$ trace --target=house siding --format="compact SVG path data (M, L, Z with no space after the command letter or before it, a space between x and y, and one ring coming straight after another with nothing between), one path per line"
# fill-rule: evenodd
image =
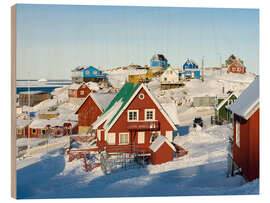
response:
M233 158L236 164L241 168L244 175L249 181L259 177L259 109L248 119L250 120L246 120L239 116L235 114L234 117L234 140L236 140L236 122L237 120L240 124L240 146L239 148L234 141L233 148L234 146L233 154Z
M148 148L151 143L150 142L150 130L142 131L140 132L145 132L145 143L143 144L138 144L138 131L130 131L127 127L127 114L128 110L139 110L139 120L142 121L144 120L144 110L147 109L155 109L155 120L159 121L160 123L160 129L157 131L160 131L161 135L165 136L166 135L166 131L173 131L173 128L160 111L149 96L144 89L141 89L133 100L118 119L113 125L111 129L110 128L109 133L116 133L116 144L114 145L119 145L119 133L129 132L130 134L129 138L130 138L129 142L130 144L135 142L136 146L144 148ZM138 95L142 93L143 95L144 93L144 98L143 100L139 99Z

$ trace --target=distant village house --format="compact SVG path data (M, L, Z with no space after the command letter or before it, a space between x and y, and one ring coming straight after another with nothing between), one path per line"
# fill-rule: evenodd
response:
M198 64L193 61L194 60L188 59L187 59L185 63L183 65L183 70L180 74L181 78L185 79L186 78L193 78L200 79L201 75L200 70Z
M105 82L106 77L104 73L101 71L92 66L81 66L77 67L71 71L72 73L72 83L76 83L89 82Z

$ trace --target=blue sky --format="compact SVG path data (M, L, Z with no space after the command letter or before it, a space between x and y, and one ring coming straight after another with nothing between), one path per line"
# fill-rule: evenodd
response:
M220 55L223 61L232 53L243 59L248 71L259 74L259 9L234 9L212 8L142 7L96 6L43 5L36 5L18 4L17 9L17 79L38 79L42 78L53 79L71 79L71 69L79 65L92 65L103 70L132 63L142 65L149 64L153 54L157 52L163 53L172 65L181 66L187 58L192 58L200 64L203 55L207 66L216 66L220 64Z

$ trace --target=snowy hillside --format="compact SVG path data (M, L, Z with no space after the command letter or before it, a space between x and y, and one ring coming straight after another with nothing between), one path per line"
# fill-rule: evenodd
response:
M176 137L175 142L182 145L188 152L186 156L174 159L173 161L160 165L149 165L144 168L122 170L108 175L104 175L99 167L90 172L86 173L83 169L83 164L81 160L71 162L67 162L67 157L63 154L61 150L55 151L45 154L38 154L30 158L16 161L20 168L17 172L18 182L18 198L46 198L91 197L116 197L139 196L166 196L171 195L175 196L188 195L226 195L255 194L259 194L259 180L248 183L240 176L226 177L227 164L226 164L228 137L232 132L231 126L214 126L197 131L192 129L188 135Z

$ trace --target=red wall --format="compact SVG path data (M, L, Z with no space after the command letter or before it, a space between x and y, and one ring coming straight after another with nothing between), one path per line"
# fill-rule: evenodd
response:
M93 100L92 97L89 96L86 101L85 101L81 107L78 112L78 125L81 126L91 126L93 122L95 122L97 119L102 113L102 112Z
M72 90L72 94L71 94L68 92L69 95L67 96L74 98L86 98L91 91L86 84L82 84L77 90ZM80 91L84 91L84 94L80 94Z
M246 73L246 70L244 66L238 61L236 62L235 60L228 68L227 72L235 73L239 73L242 74ZM239 68L240 68L240 70L236 70ZM232 69L235 68L234 70Z
M152 152L151 159L152 164L160 164L165 163L169 161L172 161L173 159L173 155L174 151L173 150L167 143L163 143L161 147L155 152Z
M141 89L134 99L131 103L118 119L116 122L109 131L109 133L116 133L116 147L119 143L119 133L129 132L131 136L131 134L128 129L126 123L127 125L127 114L128 110L139 110L139 120L144 120L144 110L147 109L155 109L155 120L158 120L160 123L160 127L161 135L165 136L166 131L173 131L172 127L163 115L159 110L150 97L145 91L144 89ZM135 145L142 148L148 148L150 145L150 131L145 131L145 143L143 144L138 144L138 133L137 131L135 135L133 131L131 137L130 135L130 139L129 144L131 144L131 139L135 137ZM140 94L142 93L144 94L144 98L143 100L139 99L138 95ZM100 126L99 129L101 129ZM103 135L104 137L104 132Z
M28 135L28 126L27 126L23 128L20 128L18 129L21 129L22 133L20 134L17 133L18 131L17 130L18 128L16 128L16 134L17 137L27 137Z
M239 167L242 168L242 171L246 178L250 181L256 178L259 178L259 108L250 118L249 120L246 120L241 117L237 115L234 115L234 153L233 151L234 160ZM240 149L236 144L236 121L240 121Z

